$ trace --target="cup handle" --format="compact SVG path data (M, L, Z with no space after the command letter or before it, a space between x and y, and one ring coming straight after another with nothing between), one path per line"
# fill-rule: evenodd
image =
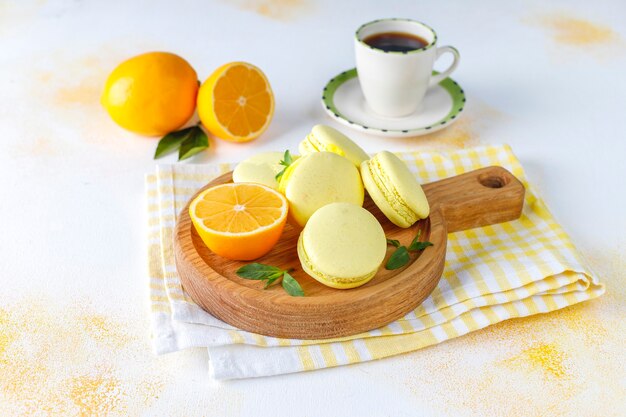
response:
M455 70L458 65L460 59L460 55L457 49L451 46L444 46L436 48L436 52L435 61L442 55L447 52L451 53L453 56L453 61L449 68L439 74L435 75L431 77L429 83L429 87L437 84L446 78Z

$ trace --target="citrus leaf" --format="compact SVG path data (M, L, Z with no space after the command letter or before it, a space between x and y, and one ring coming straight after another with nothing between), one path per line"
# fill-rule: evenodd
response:
M406 246L401 246L397 248L388 260L385 266L387 270L393 270L398 269L404 266L408 263L410 259L408 251Z
M179 155L179 161L186 159L196 154L209 147L208 138L205 132L198 126L194 126L189 136L184 140L180 146Z
M285 271L283 277L282 286L289 295L294 296L304 296L304 292L299 284L289 273Z
M160 139L158 144L154 155L154 159L157 159L169 153L178 149L183 142L188 138L192 131L193 127L189 127L181 130L169 133Z

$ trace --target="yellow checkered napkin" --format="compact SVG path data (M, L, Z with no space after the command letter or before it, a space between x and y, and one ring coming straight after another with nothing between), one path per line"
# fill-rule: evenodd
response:
M165 353L191 347L208 347L211 376L218 379L244 378L303 371L367 361L415 350L447 340L507 319L552 311L601 295L605 289L583 264L570 240L526 181L522 167L508 146L488 146L446 153L428 152L399 154L421 183L426 183L490 165L504 166L523 182L526 188L525 204L522 216L519 220L449 235L444 274L438 286L422 305L402 318L384 327L351 337L330 340L312 341L272 338L239 330L215 318L198 307L184 292L176 271L172 247L172 237L176 216L196 190L218 175L232 169L231 165L163 165L146 178L148 211L149 279L154 348L157 353Z

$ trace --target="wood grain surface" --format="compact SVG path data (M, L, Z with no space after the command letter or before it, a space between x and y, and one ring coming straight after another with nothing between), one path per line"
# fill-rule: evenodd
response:
M435 288L443 272L447 239L447 233L516 219L521 215L525 188L512 174L500 167L489 167L422 186L431 206L431 215L406 230L395 226L380 211L367 195L363 206L374 214L381 224L388 238L397 239L407 246L421 229L421 240L428 240L435 244L417 255L413 254L409 264L401 269L390 271L381 267L374 279L363 286L347 290L329 288L310 277L302 270L297 254L296 245L300 230L288 224L280 240L271 252L255 261L287 269L294 268L293 275L301 285L306 297L292 297L286 294L279 284L264 290L261 282L242 279L235 274L235 270L249 262L231 261L214 254L205 246L193 227L188 212L188 203L179 215L174 237L174 244L177 269L185 290L197 304L213 315L234 326L247 331L275 337L307 339L323 339L353 335L383 326L405 315L417 307ZM233 181L229 173L215 179L200 191L212 186ZM394 250L390 246L386 257Z

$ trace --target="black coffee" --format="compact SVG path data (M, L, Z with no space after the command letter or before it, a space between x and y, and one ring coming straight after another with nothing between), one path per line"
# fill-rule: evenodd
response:
M422 38L416 35L402 32L385 32L371 35L363 39L363 42L372 47L388 52L407 52L423 48L428 45L428 42Z

